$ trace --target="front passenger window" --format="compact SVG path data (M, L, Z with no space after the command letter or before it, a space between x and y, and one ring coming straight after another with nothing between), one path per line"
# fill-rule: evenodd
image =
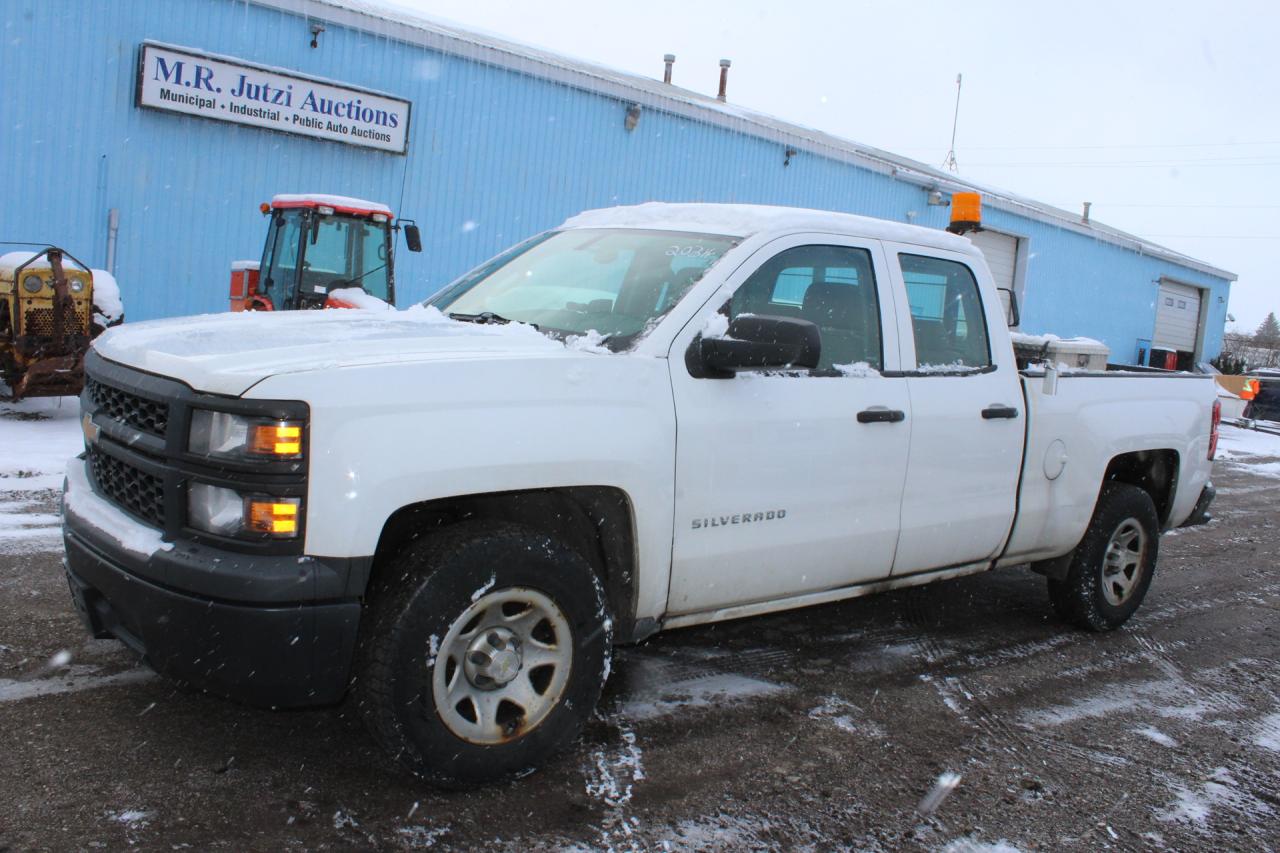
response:
M741 285L727 305L730 320L744 314L766 315L804 319L818 326L821 337L821 356L816 372L833 373L843 366L864 363L879 371L882 365L879 306L870 253L864 249L836 246L811 245L785 250L766 262Z

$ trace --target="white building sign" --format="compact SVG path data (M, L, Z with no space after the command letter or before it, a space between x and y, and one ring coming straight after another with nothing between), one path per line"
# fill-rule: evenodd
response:
M138 106L293 133L403 154L406 150L411 103L405 100L370 91L306 77L286 71L148 42L141 45L137 97Z

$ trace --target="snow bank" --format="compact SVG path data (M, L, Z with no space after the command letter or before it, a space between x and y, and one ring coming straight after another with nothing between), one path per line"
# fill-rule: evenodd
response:
M113 275L106 270L95 269L91 270L93 278L93 303L95 319L101 326L105 327L122 319L124 314L124 308L118 284Z
M1237 427L1225 423L1221 425L1216 461L1232 461L1250 458L1265 457L1280 458L1280 436Z
M16 403L0 404L0 492L55 490L61 488L64 470L68 460L83 450L83 434L80 428L78 399L72 397L60 398L35 398Z

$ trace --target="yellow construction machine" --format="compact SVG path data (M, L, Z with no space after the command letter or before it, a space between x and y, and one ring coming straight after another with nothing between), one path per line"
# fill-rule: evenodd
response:
M0 373L14 400L36 396L79 395L84 383L83 360L90 341L93 310L93 276L89 268L62 249L49 247L37 252L10 252L0 256Z

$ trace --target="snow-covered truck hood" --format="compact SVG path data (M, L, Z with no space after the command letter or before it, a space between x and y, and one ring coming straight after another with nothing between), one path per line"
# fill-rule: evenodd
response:
M317 311L227 313L129 324L108 330L92 344L103 358L159 375L175 378L200 391L238 396L266 377L280 374L333 369L347 366L453 358L515 357L566 351L563 344L521 324L481 325L451 321L434 308L415 307L404 311L329 310Z

